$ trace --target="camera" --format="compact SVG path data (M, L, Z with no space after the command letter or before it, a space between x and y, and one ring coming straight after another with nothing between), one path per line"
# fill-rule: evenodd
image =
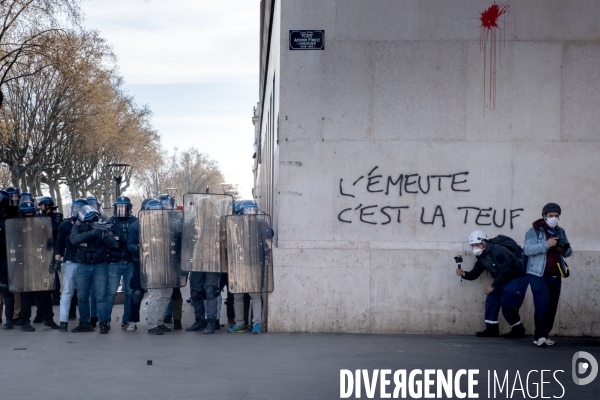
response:
M458 263L458 267L460 270L461 266L461 265L463 261L463 259L461 255L457 256L455 256L454 259L456 263L457 265Z
M559 238L557 241L557 247L563 248L565 252L566 251L570 248L570 243L563 240L564 239Z

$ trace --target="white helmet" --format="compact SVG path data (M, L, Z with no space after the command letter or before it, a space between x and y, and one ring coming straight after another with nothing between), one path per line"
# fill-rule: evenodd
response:
M469 243L470 245L474 244L483 243L483 241L488 239L487 235L482 231L480 230L476 230L471 233L469 237Z

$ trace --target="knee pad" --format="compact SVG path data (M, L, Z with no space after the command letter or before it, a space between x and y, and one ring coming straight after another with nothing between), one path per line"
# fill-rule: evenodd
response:
M171 298L173 300L181 300L182 298L182 297L181 293L180 288L174 288L173 291Z
M136 304L141 304L143 297L144 293L143 290L137 289L133 291L132 296L132 302Z
M204 291L200 291L192 290L191 292L191 296L192 302L197 302L202 301L206 299L206 292Z
M212 300L218 297L219 293L220 293L217 286L208 285L210 286L206 286L205 291L206 289L206 300Z

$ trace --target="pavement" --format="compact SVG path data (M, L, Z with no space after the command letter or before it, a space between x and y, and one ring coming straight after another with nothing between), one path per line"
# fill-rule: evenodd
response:
M514 340L450 335L385 335L270 333L258 335L247 333L230 334L223 328L212 336L196 332L176 331L159 336L147 335L147 325L139 324L136 333L128 333L119 327L121 321L114 321L109 335L99 335L97 331L89 333L62 333L35 323L36 332L0 331L0 399L313 399L339 399L341 387L348 389L340 380L341 370L366 370L370 379L376 370L390 369L393 374L385 376L392 381L386 392L392 394L395 387L392 377L395 371L407 370L407 379L413 371L417 381L424 379L415 369L452 370L453 376L461 369L479 369L473 391L481 398L542 398L540 388L544 388L543 398L584 399L600 399L600 375L589 385L576 385L572 377L572 358L577 351L585 351L600 362L600 338L556 338L557 346L545 348L534 347L532 337ZM361 383L361 398L381 398L381 379L372 397L368 396L367 387ZM193 315L190 304L184 303L184 328L192 323ZM419 381L411 387L416 393L406 392L406 398L418 398ZM502 391L494 383L494 372L500 383L507 376L507 383ZM460 391L467 393L467 376L460 379ZM117 305L113 311L113 320L122 314L122 305ZM145 300L140 318L145 321ZM436 398L458 398L455 390L450 397L431 397ZM76 327L76 321L70 321L69 328ZM348 398L357 398L354 390ZM431 390L435 396L437 385ZM58 316L58 306L53 310Z

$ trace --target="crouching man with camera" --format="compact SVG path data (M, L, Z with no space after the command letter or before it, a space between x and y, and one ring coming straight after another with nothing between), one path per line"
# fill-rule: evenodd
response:
M551 346L555 344L548 336L553 326L558 305L561 289L561 277L568 277L568 267L563 259L572 255L572 250L564 230L557 225L561 214L561 209L559 205L554 203L548 203L542 209L542 218L535 221L525 236L524 253L528 256L527 269L527 274L532 291L535 309L534 317L535 323L534 344L540 347Z
M514 252L520 254L522 250L510 237L502 236L488 240L487 235L478 229L470 234L469 243L477 260L471 271L464 271L460 267L456 270L456 274L470 281L477 279L486 269L494 279L492 284L483 289L486 295L485 316L486 329L475 334L480 337L499 337L498 317L501 307L504 318L511 326L510 332L502 336L506 338L521 338L525 336L525 328L520 320L519 310L524 300L528 284L520 256L512 253L514 247ZM503 243L508 246L497 244Z

